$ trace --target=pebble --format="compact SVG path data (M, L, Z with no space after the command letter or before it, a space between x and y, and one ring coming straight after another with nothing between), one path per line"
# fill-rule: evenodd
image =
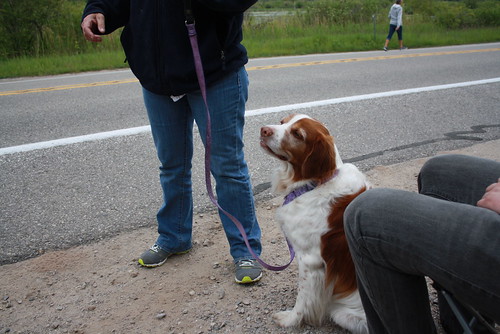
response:
M222 289L219 289L217 294L219 299L223 299L225 296L225 290L221 288Z
M164 319L166 317L166 313L158 313L156 316L157 319Z

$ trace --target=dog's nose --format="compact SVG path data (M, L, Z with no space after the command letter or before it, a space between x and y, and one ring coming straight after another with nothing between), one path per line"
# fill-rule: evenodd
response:
M264 126L263 128L262 126L260 133L262 137L268 137L273 135L273 131L270 127L266 126Z

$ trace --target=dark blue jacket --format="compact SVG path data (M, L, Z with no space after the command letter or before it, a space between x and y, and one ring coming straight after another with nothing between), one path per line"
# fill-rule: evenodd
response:
M164 95L178 95L199 90L190 43L185 25L184 4L183 0L89 0L82 17L92 13L101 13L105 15L106 35L123 26L121 40L128 63L143 87L152 92ZM258 0L192 0L192 7L195 18L199 44L207 85L242 67L248 61L246 49L241 45L243 12Z

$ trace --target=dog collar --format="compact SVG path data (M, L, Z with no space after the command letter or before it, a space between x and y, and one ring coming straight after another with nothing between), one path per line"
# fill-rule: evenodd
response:
M298 197L314 189L319 185L315 183L308 183L296 189L295 189L285 196L283 205L289 204L292 201ZM321 184L329 181L338 175L338 169L336 169L331 177L323 182Z
M289 203L298 197L316 188L317 185L315 183L311 184L308 183L294 190L287 195L285 196L283 205L285 205Z

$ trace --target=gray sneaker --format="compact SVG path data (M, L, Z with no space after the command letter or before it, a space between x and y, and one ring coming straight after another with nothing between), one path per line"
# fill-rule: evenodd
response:
M252 259L244 259L235 263L235 281L240 284L246 284L256 282L260 280L262 276L262 268L260 264L256 260Z
M184 254L190 251L188 250L181 252L175 253L171 253L167 252L162 249L155 243L153 246L142 254L138 260L139 264L142 266L151 268L153 267L157 267L165 263L169 256L174 255Z

